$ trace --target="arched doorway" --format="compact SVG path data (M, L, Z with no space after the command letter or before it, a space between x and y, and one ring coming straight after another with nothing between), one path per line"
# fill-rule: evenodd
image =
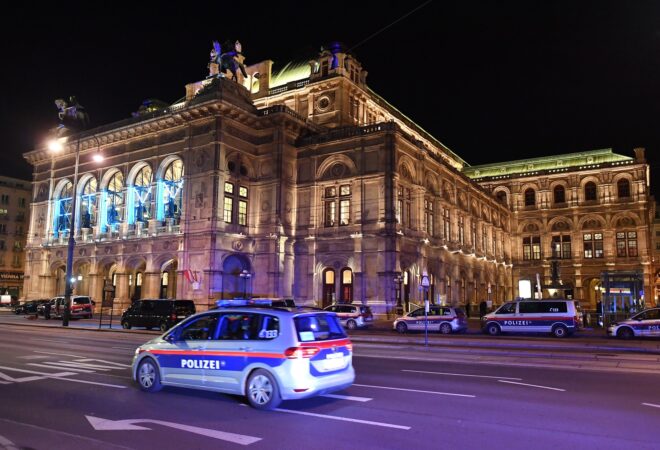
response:
M160 275L159 298L176 298L177 292L177 274L178 264L176 259L172 259L163 264Z
M223 281L222 298L240 298L244 297L248 298L252 296L252 279L253 275L250 263L247 257L243 255L235 254L227 257L223 263ZM241 276L244 270L247 276Z
M335 303L335 270L330 268L326 268L322 273L323 286L322 299L322 307L325 307Z

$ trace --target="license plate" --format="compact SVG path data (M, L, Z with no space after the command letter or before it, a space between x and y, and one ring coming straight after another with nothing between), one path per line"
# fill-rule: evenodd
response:
M330 354L326 357L325 362L325 366L326 370L331 370L338 369L344 367L345 363L344 357L340 352L335 354Z

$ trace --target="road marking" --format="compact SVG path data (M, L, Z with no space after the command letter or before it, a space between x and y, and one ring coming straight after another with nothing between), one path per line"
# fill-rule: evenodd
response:
M98 362L113 366L115 366L115 368L129 368L132 366L129 364L124 364L105 360L88 358L85 358L76 360L78 362Z
M28 341L36 341L54 343L58 343L69 344L70 342L66 340L49 339L33 338L28 338Z
M61 379L73 382L77 382L79 383L96 385L101 386L117 388L124 389L126 388L126 386L110 384L97 382L88 381L76 379L66 378L59 378ZM75 374L70 374L73 375L77 375Z
M544 389L553 390L558 391L565 392L565 389L556 388L552 387L537 385L522 383L504 380L498 380L499 382L504 383L519 385Z
M642 405L648 406L656 408L660 408L660 405L648 403L642 403Z
M284 409L276 408L275 411L287 413L296 414L320 418L342 421L371 425L383 427L399 429L404 430L408 430L412 427L393 424L348 418L345 417L328 415L300 411Z
M176 423L150 419L136 419L112 420L86 415L86 418L95 430L113 431L130 430L150 430L152 429L134 424L137 423L150 423L177 429L221 440L243 445L249 445L263 439L257 437L226 432Z
M110 348L116 349L131 350L135 350L135 347L124 347L114 346Z
M469 377L486 378L495 379L522 380L522 378L508 377L501 377L481 375L466 374L452 373L440 372L426 371L412 370L402 369L403 372L419 373L430 374L445 375L454 376Z
M113 368L105 368L102 366L97 366L89 364L80 363L72 361L58 361L56 362L50 362L48 363L57 365L64 366L64 368L80 368L95 371L97 370L102 371L108 371Z
M20 450L13 442L2 436L0 436L0 446L5 450Z
M4 366L0 366L0 369L33 374L40 375L48 377L59 377L66 376L75 375L75 373L69 372L47 373L30 370L15 368Z
M372 400L372 398L361 397L353 396L349 396L334 394L326 394L320 396L322 397L345 400L360 402L367 402Z
M466 397L472 398L476 397L475 395L463 394L452 393L433 391L421 390L402 388L372 385L356 384L351 385L353 386L382 389L391 390L395 390L409 392L423 393L430 394L451 396Z
M65 353L52 352L40 351L33 351L36 353L51 355L66 356L68 356L76 358L86 358L86 356L76 355Z
M48 356L43 355L30 355L26 356L21 356L17 358L20 359L24 359L28 360L43 359L48 358Z
M62 369L63 367L57 365L57 363L53 362L47 362L43 364L35 363L29 363L26 365L45 368L56 369ZM74 368L68 367L67 365L66 370L84 373L95 373L95 371L86 369Z

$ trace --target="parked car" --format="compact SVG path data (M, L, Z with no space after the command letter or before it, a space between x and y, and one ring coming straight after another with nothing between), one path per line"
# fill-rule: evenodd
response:
M429 311L425 315L425 308L423 307L416 309L401 317L396 318L393 324L393 328L400 333L405 333L408 331L424 331L428 325L428 330L447 334L466 331L468 326L467 318L462 308L436 305L429 305Z
M74 319L85 318L89 319L93 317L93 305L94 303L89 296L81 296L75 295L71 297L70 318ZM51 309L51 318L63 318L65 307L65 296L58 296L50 299ZM37 306L37 314L44 317L45 302Z
M635 315L626 320L612 323L607 330L608 336L615 336L621 339L629 339L633 337L655 337L660 336L660 308L651 308L643 311Z
M13 311L16 315L23 314L37 314L37 310L38 306L46 303L50 302L50 299L39 299L37 300L30 300L19 304L14 307Z
M347 388L354 382L355 372L352 363L352 345L335 314L315 309L258 306L221 307L200 313L186 319L163 335L149 341L136 349L132 364L132 377L143 391L156 392L166 385L206 390L245 396L253 408L265 410L275 409L284 400L300 399L327 394ZM231 303L223 300L221 305Z
M195 303L191 300L155 299L143 299L135 302L127 309L123 312L120 320L121 324L124 329L129 329L133 327L158 328L164 332L182 320L196 312Z
M334 312L340 320L343 326L348 329L351 330L358 328L367 327L373 323L373 315L370 307L365 305L343 304L334 304L324 308L325 311Z
M482 317L482 329L485 333L494 336L503 332L524 333L550 333L556 337L561 338L572 334L582 327L582 314L579 301L562 299L544 299L542 300L528 300L510 301L500 306L497 310Z

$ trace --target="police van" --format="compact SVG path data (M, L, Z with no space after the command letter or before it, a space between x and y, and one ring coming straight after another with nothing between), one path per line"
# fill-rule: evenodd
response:
M299 399L323 394L347 388L354 382L355 374L352 364L352 345L335 314L316 309L276 307L252 301L219 301L218 308L190 316L162 335L137 348L132 362L132 376L142 390L152 392L160 390L164 385L192 388L245 396L253 407L268 410L276 408L282 400Z
M549 333L560 338L572 334L582 327L582 316L578 300L545 299L543 300L529 300L511 301L504 304L494 312L484 315L481 320L482 330L486 333L493 336L503 333Z

